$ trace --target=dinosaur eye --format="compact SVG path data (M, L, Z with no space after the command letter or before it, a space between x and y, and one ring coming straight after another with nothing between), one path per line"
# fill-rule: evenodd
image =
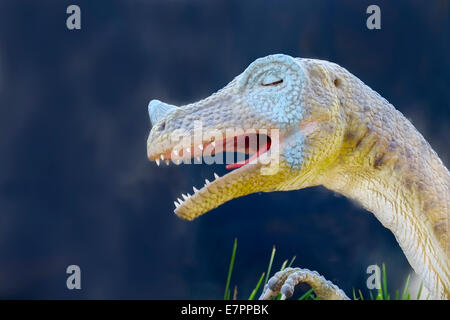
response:
M261 84L264 86L274 86L282 83L283 81L284 80L272 74L268 74L263 80Z

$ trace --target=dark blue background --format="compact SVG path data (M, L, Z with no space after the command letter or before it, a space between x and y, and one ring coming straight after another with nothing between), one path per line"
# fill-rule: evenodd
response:
M450 133L449 78L449 12L448 1L205 1L194 0L148 1L9 1L0 2L0 298L222 298L233 237L240 239L232 286L238 284L239 298L246 298L267 264L272 245L278 248L274 267L278 269L284 259L297 255L296 265L317 270L351 294L352 287L365 289L367 265L386 262L390 283L395 289L402 285L411 269L393 236L369 213L347 199L321 188L279 193L257 194L232 201L193 222L180 221L173 213L173 199L199 185L217 169L206 166L174 166L158 168L146 160L146 141L150 126L147 113L147 102L154 97L175 104L192 102L209 95L226 84L256 58L274 53L331 60L345 67L390 101L409 118L440 155L445 164L449 165L448 138ZM69 32L66 27L66 9L69 4L79 4L82 12L82 30ZM82 290L67 291L65 268L71 264L80 265L82 272ZM382 30L369 31L365 25L369 3L381 6Z

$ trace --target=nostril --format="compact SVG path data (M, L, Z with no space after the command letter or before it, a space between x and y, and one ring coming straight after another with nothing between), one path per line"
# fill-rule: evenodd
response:
M335 78L333 82L335 86L336 87L340 87L342 83L341 80L342 79L336 78Z
M165 130L166 122L167 121L163 121L157 128L158 131L163 131Z

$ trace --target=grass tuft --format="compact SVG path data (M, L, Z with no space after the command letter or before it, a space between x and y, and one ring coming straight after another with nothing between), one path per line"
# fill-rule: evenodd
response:
M388 291L386 266L383 262L382 267L382 274L381 279L382 277L381 287L379 288L375 297L373 296L372 291L369 291L370 299L373 300L411 300L411 295L409 291L410 275L407 277L405 285L403 289L401 297L399 290L395 291L394 299L391 299L391 296ZM364 298L361 291L359 289L359 297L356 297L354 288L353 291L353 299L364 300ZM417 296L416 300L419 300L421 296L423 285L421 282Z
M253 301L262 287L263 281L265 285L271 277L271 272L276 252L275 246L273 246L267 270L261 274L255 287L252 291L248 299ZM391 300L391 295L389 294L386 268L385 264L383 262L382 267L381 283L376 296L373 295L372 291L369 291L369 296L371 300ZM237 239L235 237L228 272L224 296L224 300L229 300L231 293L229 288L235 261L237 249ZM401 296L399 290L395 290L394 300L410 300L411 296L409 290L410 276L408 276ZM318 300L314 293L313 289L311 288L301 296L298 300ZM364 295L360 289L357 293L354 288L352 291L352 296L354 300L365 300ZM297 256L293 256L290 261L287 259L283 261L280 270L283 270L287 267L291 267ZM419 300L421 296L423 287L423 283L421 283L417 295L417 299ZM233 299L237 299L237 285L234 289ZM279 294L274 300L279 300L282 294Z

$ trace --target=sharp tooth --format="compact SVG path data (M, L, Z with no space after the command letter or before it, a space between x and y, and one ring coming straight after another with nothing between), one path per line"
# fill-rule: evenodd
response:
M185 200L189 199L187 198L189 197L184 194L182 194L183 199Z
M174 201L174 204L177 209L180 205L178 202Z
M156 164L159 166L160 164L160 160L159 159L155 159Z
M219 176L215 173L214 172L214 176L216 180L219 179Z
M200 190L197 189L193 186L193 190L195 194L196 193Z
M212 141L211 144L214 148L215 146L215 141Z
M173 152L175 156L179 156L179 151L177 149L173 149Z
M200 156L197 156L196 158L197 162L200 162L201 160Z
M185 149L187 153L190 153L191 151L191 149L189 148L187 148Z
M170 161L169 163L169 160L165 160L166 165L169 165Z
M207 179L205 179L206 184L204 185L209 185L210 183L211 182Z
M179 165L181 162L181 160L179 159L174 161L176 165Z
M198 147L200 150L203 150L203 145L201 144L199 144Z
M164 155L162 153L160 156L161 160L164 160Z
M180 205L183 203L183 202L184 201L179 198L177 198L178 201Z
M191 194L187 193L188 198L192 197L191 196Z

